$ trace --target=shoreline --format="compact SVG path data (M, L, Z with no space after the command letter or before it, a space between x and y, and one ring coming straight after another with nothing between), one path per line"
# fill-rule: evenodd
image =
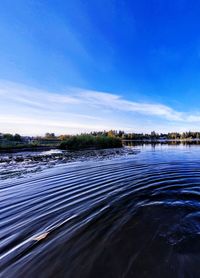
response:
M133 142L141 144L159 144L178 143L187 143L185 144L199 143L200 145L200 139L196 138L198 139L165 139L167 140L159 139L152 140L146 139L122 139L122 143L125 147L126 145L126 143L130 143ZM47 151L55 149L60 149L58 145L46 146L20 146L20 144L17 148L16 146L10 147L0 147L0 154L9 153L28 152ZM106 148L99 148L87 147L89 148L77 149L66 149L64 150L71 151L92 150L101 150ZM109 147L109 149L116 148L116 147ZM123 148L123 145L122 147L118 147L119 148Z
M54 149L58 149L58 146L34 146L36 147L31 146L29 147L19 147L15 148L17 147L9 148L0 148L0 154L3 153L1 154L8 153L12 153L25 152L27 151L32 152L36 151L37 152L42 151L46 151Z
M122 143L125 142L131 142L148 143L164 143L179 142L181 143L186 142L190 143L195 142L193 143L199 142L200 144L200 139L164 139L166 140L160 139L154 139L156 140L148 139L122 139Z

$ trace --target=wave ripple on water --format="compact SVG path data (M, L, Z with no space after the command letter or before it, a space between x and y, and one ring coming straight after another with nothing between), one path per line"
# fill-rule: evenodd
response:
M39 174L34 177L11 182L1 182L1 265L2 277L120 277L187 277L200 278L200 248L200 147L195 147L190 149L144 150L134 157L115 160L82 163L52 170L52 172Z

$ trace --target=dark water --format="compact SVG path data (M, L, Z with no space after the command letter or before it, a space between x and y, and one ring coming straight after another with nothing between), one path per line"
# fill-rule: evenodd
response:
M141 152L136 155L103 161L77 163L49 170L26 178L1 181L1 277L45 277L110 277L132 277L137 278L150 277L185 277L200 278L200 146L168 146L149 146L137 147Z

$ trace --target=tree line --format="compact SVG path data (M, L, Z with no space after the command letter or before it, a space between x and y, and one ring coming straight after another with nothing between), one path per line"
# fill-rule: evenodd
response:
M200 139L200 132L193 132L191 131L179 133L179 132L160 133L156 133L155 130L148 134L149 133L128 133L124 131L120 130L112 130L106 131L93 131L89 133L83 133L79 135L90 135L95 137L100 136L108 137L119 138L123 140L158 140L162 139L171 140L183 140ZM56 140L65 141L74 136L75 135L66 134L57 136L53 133L47 133L43 136L30 137L34 140L37 139ZM0 139L12 142L16 142L14 141L20 142L24 141L26 137L19 135L21 134L0 133Z

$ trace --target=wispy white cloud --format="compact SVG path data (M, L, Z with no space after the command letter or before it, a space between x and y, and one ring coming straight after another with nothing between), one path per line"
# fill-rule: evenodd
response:
M6 123L4 122L11 124L13 123L19 125L38 125L44 127L55 127L68 128L81 129L81 128L85 129L92 130L96 129L97 126L95 125L86 124L82 124L78 122L73 122L65 120L61 120L57 121L49 120L42 121L38 118L34 118L27 116L26 118L22 117L17 117L14 115L8 116L2 115L4 116L0 116L0 123ZM98 128L103 129L104 127L99 125Z
M200 124L200 114L198 115L188 115L187 120L189 122L193 123L197 122L198 123L199 122Z
M134 112L142 114L147 115L157 116L166 118L168 120L174 120L178 121L183 119L184 115L180 112L178 112L167 106L160 104L154 104L135 102L126 100L121 97L117 95L106 93L90 91L80 91L80 96L84 99L82 100L86 101L92 105L95 105L105 107L109 109L119 110L127 112Z
M173 125L177 127L179 124L179 130L187 129L194 126L200 122L200 114L192 114L185 111L178 111L168 106L157 103L142 103L128 100L116 94L107 93L74 88L70 88L62 92L58 93L51 92L44 90L40 90L23 85L4 81L0 81L0 130L13 132L20 131L23 133L28 132L29 134L42 133L50 130L59 133L66 133L70 132L74 133L86 131L109 129L113 128L145 132L154 129L160 131L165 131L168 125L169 129Z
M11 101L15 101L16 103L29 104L36 107L42 107L47 106L47 103L61 104L75 104L79 102L80 101L76 98L68 95L61 95L42 90L37 89L23 85L14 83L12 82L0 81L0 96L7 99Z

